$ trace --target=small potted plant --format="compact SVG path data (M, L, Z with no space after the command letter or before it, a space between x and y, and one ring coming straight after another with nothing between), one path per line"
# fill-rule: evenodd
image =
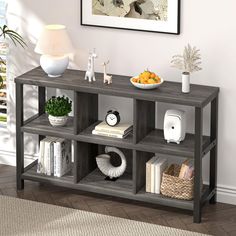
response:
M49 121L52 126L57 127L61 127L65 125L66 125L68 119L68 115L72 110L72 100L71 102L67 96L65 99L65 96L59 97L61 96L56 97L54 96L46 102L45 108L45 112L48 113L49 117Z
M201 59L200 50L195 47L192 47L188 44L184 49L183 55L176 55L172 57L172 61L171 62L172 66L183 71L182 74L182 92L185 93L189 93L190 91L190 74L197 71L201 70L202 68L200 67L201 63Z

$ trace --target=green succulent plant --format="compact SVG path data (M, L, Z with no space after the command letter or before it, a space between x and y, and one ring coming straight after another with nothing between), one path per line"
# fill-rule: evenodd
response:
M12 41L15 46L19 45L24 48L27 46L24 40L21 35L20 35L16 32L13 30L9 29L7 25L2 25L4 26L0 27L0 38L3 37L4 39L8 38ZM2 77L0 74L0 90L3 86L3 82L4 82ZM4 60L0 57L0 66L5 65L5 64Z
M61 96L56 97L54 96L48 100L45 105L45 112L49 114L49 115L56 116L65 116L69 114L72 110L72 101L70 101L68 97L63 96L59 97Z

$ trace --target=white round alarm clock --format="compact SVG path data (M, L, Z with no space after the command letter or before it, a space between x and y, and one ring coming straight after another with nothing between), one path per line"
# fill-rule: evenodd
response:
M120 120L120 116L118 111L109 110L107 113L106 117L105 118L106 123L110 126L117 126L115 125L119 124Z

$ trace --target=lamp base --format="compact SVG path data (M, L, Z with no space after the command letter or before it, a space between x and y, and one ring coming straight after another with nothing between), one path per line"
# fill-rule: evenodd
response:
M48 77L55 78L63 76L61 74L59 75L54 75L48 74Z
M61 57L46 55L42 55L40 59L40 64L42 68L48 75L48 76L53 78L60 77L64 72L67 68L69 64L69 57L67 56L61 56Z

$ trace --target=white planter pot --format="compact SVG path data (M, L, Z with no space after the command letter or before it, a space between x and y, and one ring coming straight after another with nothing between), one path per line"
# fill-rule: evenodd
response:
M185 72L183 73L182 74L182 92L185 93L189 93L190 91L190 74Z
M65 125L66 125L68 118L68 116L53 116L49 115L49 118L48 116L50 124L54 127L61 127Z

